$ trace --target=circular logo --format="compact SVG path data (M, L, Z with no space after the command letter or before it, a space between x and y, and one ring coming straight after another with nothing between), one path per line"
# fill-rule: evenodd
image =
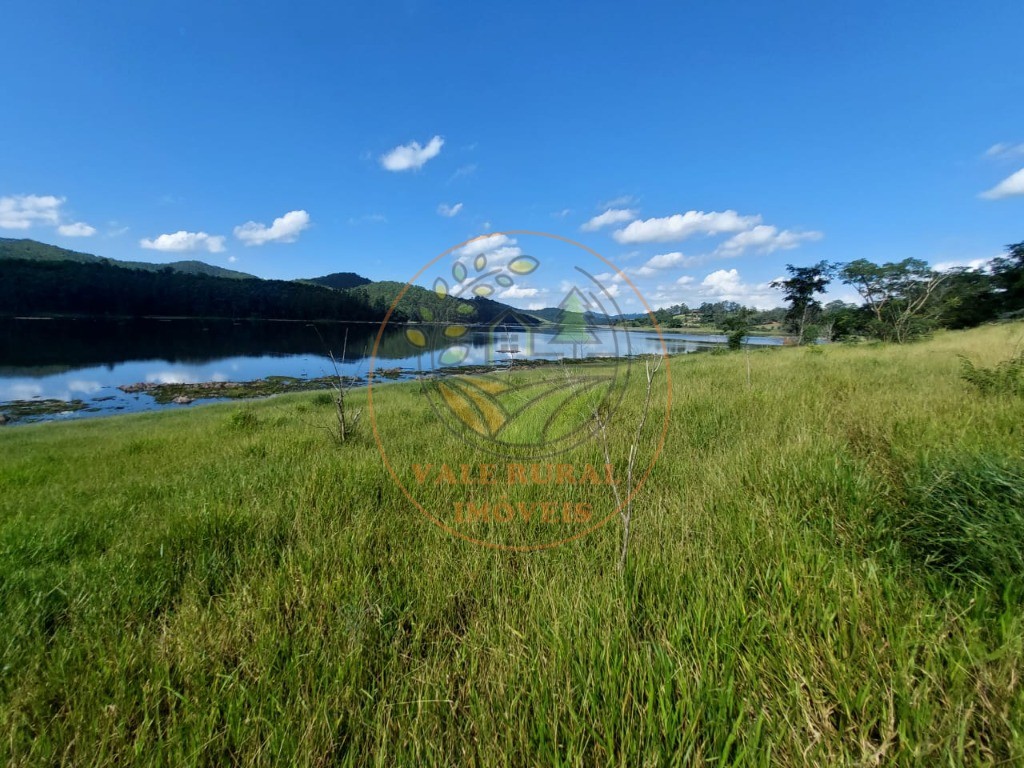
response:
M537 549L574 539L599 527L631 504L658 457L668 421L669 377L664 340L642 296L624 273L588 247L556 235L527 231L509 231L484 235L454 246L430 261L397 292L378 333L370 364L369 411L376 441L389 473L412 503L440 528L471 541L509 549ZM387 370L396 359L415 360L418 413L405 419L429 423L417 461L407 457L409 433L378 417L386 390L376 387L376 369ZM620 302L647 310L654 327L643 330L626 329ZM652 408L663 411L663 418L652 418Z

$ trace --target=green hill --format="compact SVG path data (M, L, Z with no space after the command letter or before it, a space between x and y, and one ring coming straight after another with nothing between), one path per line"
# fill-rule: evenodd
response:
M158 272L168 269L177 273L235 279L258 279L254 275L211 265L195 260L189 260L166 263L153 263L118 260L75 251L28 239L0 238L0 260L17 259L40 262L53 262L68 261L78 263L103 264L122 268Z
M370 283L345 291L350 294L364 297L368 304L379 311L385 311L392 306L401 291L406 290L395 310L395 316L426 322L458 322L487 324L511 312L526 325L537 325L541 321L529 313L500 302L481 297L469 299L447 297L442 299L433 291L419 286L393 281L382 281Z
M317 277L298 281L323 286L341 290L361 286L371 283L372 281L356 273L350 272L339 272Z

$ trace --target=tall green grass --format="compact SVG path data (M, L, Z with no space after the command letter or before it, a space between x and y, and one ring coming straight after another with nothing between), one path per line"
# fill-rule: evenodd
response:
M13 765L236 764L355 765L709 765L1014 764L1024 760L1024 612L1013 583L1020 576L1018 484L1024 449L1024 401L984 396L960 379L958 354L990 366L1007 357L1024 325L948 333L910 347L870 346L752 351L750 385L744 353L677 358L672 365L672 410L665 450L636 504L628 569L615 570L619 530L614 522L577 542L539 552L505 552L473 545L442 532L411 507L383 468L367 422L341 447L329 437L333 409L314 393L156 414L0 429L0 762ZM438 424L415 386L392 385L374 393L378 429L398 461L457 461L475 454ZM353 407L365 407L365 393L352 391Z

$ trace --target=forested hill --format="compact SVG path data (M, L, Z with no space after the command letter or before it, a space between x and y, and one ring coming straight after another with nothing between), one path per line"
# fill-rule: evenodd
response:
M360 297L324 287L288 281L253 279L233 279L202 274L183 274L166 267L159 271L124 268L106 263L67 261L33 261L22 259L9 259L0 262L0 316L67 315L119 317L142 317L149 316L317 320L376 321L384 316Z
M346 289L368 284L372 282L371 280L353 272L338 272L319 277L305 279L299 282L310 283L336 289Z
M67 315L119 317L143 317L148 316L359 321L380 321L406 285L398 282L372 282L354 273L337 273L309 280L292 281L268 280L196 262L179 262L163 265L121 261L80 253L30 240L0 239L0 316ZM505 318L529 325L539 320L500 302L483 298L442 300L432 290L410 285L392 316L391 321L485 323Z
M177 273L194 275L198 274L233 279L258 279L254 275L211 265L195 260L178 261L165 264L116 260L71 250L29 239L20 239L0 238L0 260L18 259L45 262L69 261L78 263L105 264L119 268L159 272L169 269Z

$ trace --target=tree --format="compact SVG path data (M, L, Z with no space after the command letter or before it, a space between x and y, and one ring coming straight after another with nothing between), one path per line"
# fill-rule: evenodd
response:
M1007 246L1008 254L993 260L991 268L993 283L1000 294L999 301L1001 314L1015 314L1024 312L1024 242L1011 245Z
M791 278L772 281L771 287L783 290L785 299L791 304L786 314L787 329L797 336L798 344L806 344L809 329L812 323L817 321L821 312L821 304L815 296L824 292L831 279L832 268L827 262L821 261L811 267L796 267L788 264L786 268Z
M744 338L748 335L752 326L752 310L742 307L720 321L719 327L727 333L727 348L734 350L741 349Z
M899 262L890 262L880 265L861 259L843 265L839 274L843 282L854 287L864 300L873 317L872 330L880 338L902 343L927 331L939 310L939 289L949 276L934 272L924 260L909 258Z

